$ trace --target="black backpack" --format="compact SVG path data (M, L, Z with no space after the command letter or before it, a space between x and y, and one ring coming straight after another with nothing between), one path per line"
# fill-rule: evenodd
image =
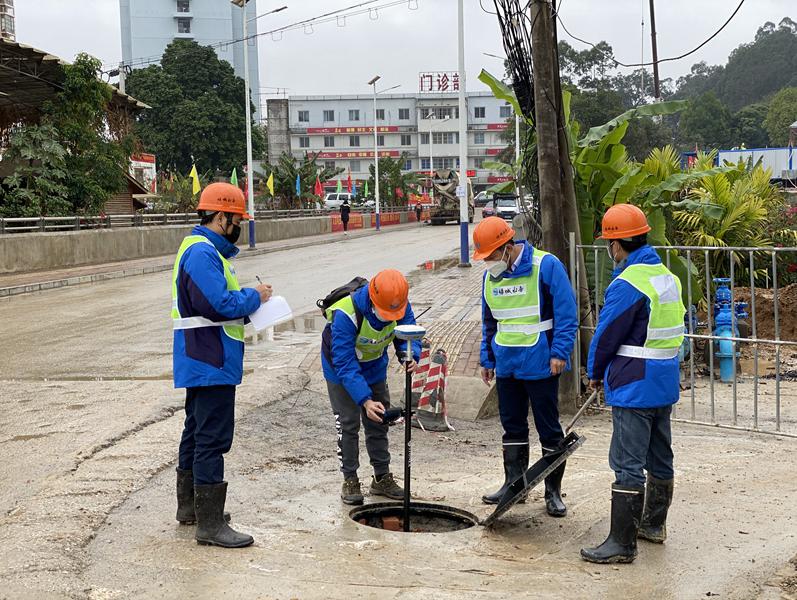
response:
M349 282L333 290L322 299L317 300L316 305L321 311L323 316L327 319L327 310L334 304L368 284L368 280L358 276L353 279ZM355 309L358 331L363 323L363 316L355 304Z

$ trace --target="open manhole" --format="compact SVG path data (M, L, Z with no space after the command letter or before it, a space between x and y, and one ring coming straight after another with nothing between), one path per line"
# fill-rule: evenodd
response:
M410 533L443 533L457 531L470 528L478 524L478 519L472 514L457 508L443 505L418 502L411 502L410 507ZM403 504L399 502L380 502L358 507L350 511L350 518L362 525L392 531L403 532Z

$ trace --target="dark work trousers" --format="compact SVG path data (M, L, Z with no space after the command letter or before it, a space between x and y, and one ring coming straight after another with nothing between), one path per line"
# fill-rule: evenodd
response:
M179 468L183 470L193 470L194 485L206 485L224 482L224 455L231 449L234 431L234 411L236 387L232 385L218 385L214 386L187 388L185 408L186 417L179 449Z
M671 443L671 425L670 421L672 406L658 408L642 409L612 407L613 430L609 454L610 467L615 471L617 485L640 488L645 486L645 475L643 469L657 479L668 480L673 478L673 455Z
M349 220L348 218L346 219L342 219L343 228L344 232L347 232L348 230L348 226Z
M374 473L378 477L388 472L390 467L390 456L388 444L388 426L371 420L367 417L365 409L354 402L346 390L344 386L327 381L328 391L336 425L338 449L337 453L344 478L355 477L359 466L359 433L361 421L364 429L366 447ZM385 381L371 386L372 400L382 403L386 409L390 406L389 390Z
M528 416L529 406L531 406L536 429L542 446L547 449L555 449L564 436L559 420L558 405L558 392L559 376L554 376L538 380L523 380L512 378L496 378L500 418L504 432L503 443L529 440Z

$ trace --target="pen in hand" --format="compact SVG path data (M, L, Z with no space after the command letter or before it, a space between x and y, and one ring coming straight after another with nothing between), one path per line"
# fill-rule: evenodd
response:
M261 298L261 302L265 302L269 300L272 294L272 289L270 285L265 285L257 274L256 278L259 284L257 287L257 290Z

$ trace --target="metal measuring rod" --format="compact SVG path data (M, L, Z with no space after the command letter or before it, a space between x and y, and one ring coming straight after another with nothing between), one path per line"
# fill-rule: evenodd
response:
M412 384L412 373L405 370L405 406L404 410L405 422L404 451L404 488L403 511L403 532L410 532L410 481L411 459L411 434L412 408L411 404ZM395 336L399 339L407 342L405 361L408 362L412 361L412 341L423 339L426 334L426 329L418 325L397 325L394 330Z

